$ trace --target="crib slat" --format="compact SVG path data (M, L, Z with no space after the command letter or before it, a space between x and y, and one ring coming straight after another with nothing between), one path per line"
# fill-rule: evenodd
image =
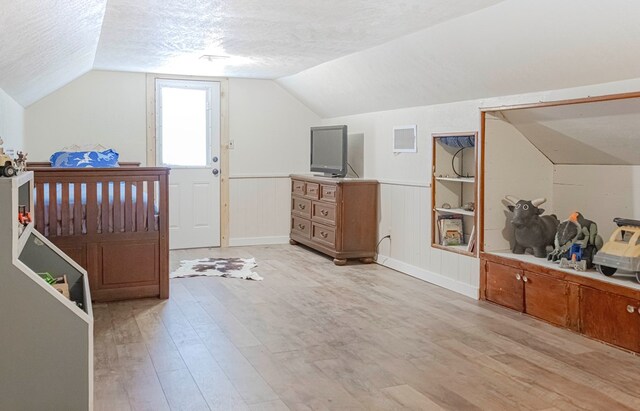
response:
M155 231L155 209L154 205L155 195L155 181L147 181L147 231L151 232Z
M125 202L124 206L125 222L125 231L129 232L133 231L133 216L134 210L132 202L132 181L126 181L125 186Z
M118 180L113 183L113 232L117 233L122 231L122 225L121 221L122 215L121 192L121 184Z
M62 183L62 191L61 214L61 235L65 236L69 235L70 228L69 225L70 216L69 215L69 184L65 182L66 183Z
M136 184L136 231L141 232L145 230L144 211L144 185L142 181L137 181Z
M81 197L82 199L81 192L82 184L77 181L74 185L74 225L73 223L74 228L73 235L82 235L82 204Z
M36 183L36 200L37 202L35 206L36 210L35 211L35 220L36 225L35 228L39 231L44 234L45 233L44 216L45 211L44 190L44 183Z
M102 181L101 214L101 233L106 233L110 232L109 227L109 215L110 211L109 196L109 188L110 182L106 181Z
M86 182L86 226L87 234L93 234L97 233L98 206L97 201L97 191L95 182Z
M57 194L57 183L49 183L49 208L48 212L49 218L49 237L54 237L58 235L57 228L57 201L58 203Z

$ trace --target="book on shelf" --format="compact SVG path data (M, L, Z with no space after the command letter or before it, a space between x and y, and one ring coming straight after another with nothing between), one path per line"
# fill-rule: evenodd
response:
M476 232L475 224L472 228L467 247L467 251L469 252L473 252L475 251L476 241L476 235L475 230Z
M463 217L459 214L440 215L438 218L439 241L440 245L446 246L463 245L464 243L464 234Z

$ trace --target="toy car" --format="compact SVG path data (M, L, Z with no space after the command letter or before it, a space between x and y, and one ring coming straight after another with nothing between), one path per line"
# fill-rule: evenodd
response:
M2 147L3 142L0 137L0 176L8 177L12 177L16 174L16 170L14 166L13 159L7 155Z
M635 273L637 279L640 283L640 244L638 244L640 237L640 221L620 218L615 218L614 222L619 226L612 234L609 240L603 246L594 257L593 261L598 271L605 276L610 276L616 273L617 270L625 270Z

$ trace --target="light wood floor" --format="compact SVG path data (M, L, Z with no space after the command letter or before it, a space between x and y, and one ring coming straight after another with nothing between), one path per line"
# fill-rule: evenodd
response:
M97 410L349 410L437 410L640 410L640 358L622 351L494 305L472 300L374 264L335 267L331 260L300 247L287 245L173 252L171 265L175 268L180 260L209 256L256 257L263 282L218 278L172 279L170 301L143 300L95 305L95 405Z

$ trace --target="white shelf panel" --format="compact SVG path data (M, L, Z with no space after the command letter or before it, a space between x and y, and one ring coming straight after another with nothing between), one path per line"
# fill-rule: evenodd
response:
M435 177L435 180L440 181L447 181L463 183L471 183L471 184L475 183L475 179L474 178L470 178L444 177Z
M474 216L475 213L472 211L468 211L461 208L453 208L449 209L441 208L436 207L435 210L438 212L448 214L459 214L469 216Z

